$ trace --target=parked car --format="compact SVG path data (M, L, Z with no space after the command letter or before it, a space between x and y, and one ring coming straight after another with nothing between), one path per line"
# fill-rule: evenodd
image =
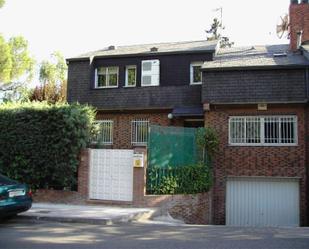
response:
M13 216L19 213L26 211L31 208L32 204L32 194L30 188L26 184L22 184L18 182L8 178L0 174L0 218Z

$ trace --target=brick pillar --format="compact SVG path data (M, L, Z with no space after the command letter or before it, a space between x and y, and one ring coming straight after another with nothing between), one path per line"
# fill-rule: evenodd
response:
M146 189L146 177L147 157L147 149L143 147L139 147L134 149L134 152L141 153L145 154L144 155L144 167L139 167L141 168L135 167L134 166L133 173L133 204L136 205L143 205L144 203L144 197Z
M80 161L78 171L78 193L79 193L84 197L87 199L88 199L89 195L88 191L89 181L89 171L90 161L89 163L90 155L90 150L88 149L83 149L80 154Z

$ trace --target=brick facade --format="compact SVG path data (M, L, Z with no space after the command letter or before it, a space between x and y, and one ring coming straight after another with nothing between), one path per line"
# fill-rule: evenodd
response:
M97 120L101 120L105 119L112 120L114 125L113 130L114 134L113 135L113 145L107 147L114 149L131 149L135 147L131 143L131 122L135 119L149 119L150 124L154 125L171 126L169 125L178 126L183 126L183 120L174 120L172 121L167 118L167 116L171 111L166 110L165 112L161 111L160 113L151 112L145 113L138 112L124 113L114 113L98 112L97 116Z
M64 203L83 203L117 205L131 205L137 207L156 207L160 209L158 215L166 215L168 213L174 218L182 220L186 223L191 224L211 224L212 220L212 192L193 195L145 195L146 177L146 167L140 168L134 168L133 175L133 202L103 201L89 200L88 194L89 178L88 180L89 164L89 150L86 149L81 152L81 158L78 172L79 177L78 182L78 193L69 191L63 191L64 195L60 197L62 191L44 190L37 193L35 200L42 201L52 201ZM147 154L145 148L135 148L135 151L142 152ZM143 159L147 162L147 156Z
M295 3L290 5L289 13L290 17L290 49L293 51L297 50L297 33L301 31L302 31L302 42L307 41L309 41L309 3L298 3L300 4Z
M211 106L211 110L205 114L205 125L214 127L219 136L220 142L219 150L216 155L213 162L214 170L214 197L213 202L214 208L214 224L225 224L225 207L226 181L228 176L252 176L285 177L300 177L300 215L301 225L306 224L307 211L306 197L307 188L306 177L306 149L305 138L306 134L305 119L306 115L304 106L295 106L289 105L277 107L273 107L269 106L267 111L257 111L257 105L245 107L221 106ZM249 115L297 115L298 121L298 146L266 146L228 146L228 117L234 115L244 116Z

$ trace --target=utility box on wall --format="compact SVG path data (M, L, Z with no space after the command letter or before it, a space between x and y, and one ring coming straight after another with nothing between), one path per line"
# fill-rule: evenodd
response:
M142 153L134 153L133 156L133 166L136 167L144 167L144 154Z

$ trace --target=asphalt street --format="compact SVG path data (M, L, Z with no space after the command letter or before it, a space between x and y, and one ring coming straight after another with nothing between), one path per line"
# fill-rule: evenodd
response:
M221 226L202 226L180 225L149 223L132 223L117 225L95 225L75 223L60 223L54 222L22 220L18 218L16 219L7 221L0 223L0 249L52 249L56 248L66 249L85 248L83 249L102 248L114 249L130 248L134 249L136 248L147 249L151 248L164 249L192 249L201 248L206 249L210 248L217 249L241 249L245 248L256 249L309 249L309 228L237 228Z

